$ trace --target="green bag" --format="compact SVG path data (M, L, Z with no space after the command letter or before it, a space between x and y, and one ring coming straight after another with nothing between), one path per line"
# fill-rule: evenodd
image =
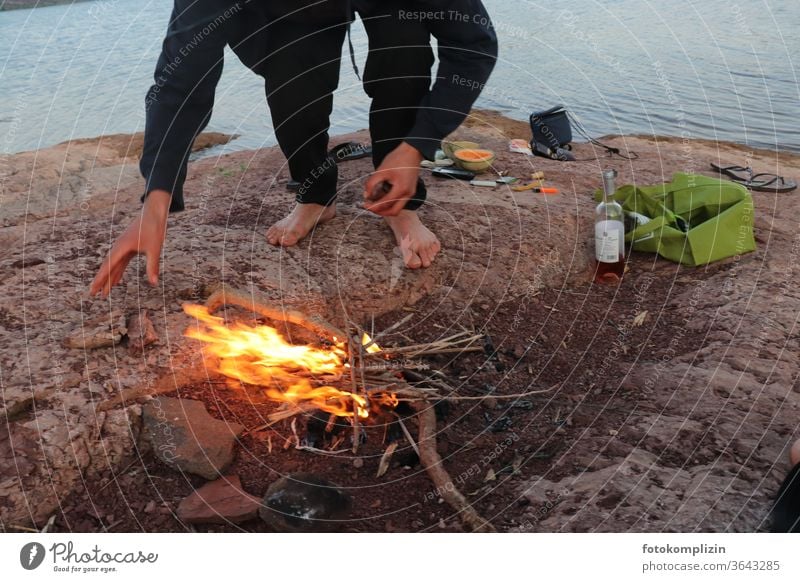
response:
M625 210L643 215L651 220L645 224L640 224L625 236L626 242L632 243L632 250L657 253L664 258L690 266L697 266L756 250L753 232L754 204L749 192L743 185L694 174L676 173L670 183L640 187L626 185L619 188L614 197ZM598 202L602 199L602 190L597 190L595 197Z

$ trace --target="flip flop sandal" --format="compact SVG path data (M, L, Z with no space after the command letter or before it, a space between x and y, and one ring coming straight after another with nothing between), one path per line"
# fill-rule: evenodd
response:
M364 158L372 155L372 149L370 145L367 145L356 142L347 142L334 147L327 153L330 157L334 158L337 162L353 160Z
M734 182L741 184L754 191L759 191L781 193L791 191L797 189L797 183L793 180L789 180L771 173L761 173L750 175L748 168L735 165L723 166L712 162L710 167L726 176Z

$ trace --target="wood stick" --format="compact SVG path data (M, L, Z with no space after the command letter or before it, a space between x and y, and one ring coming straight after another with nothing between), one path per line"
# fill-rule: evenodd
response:
M493 398L497 400L505 400L523 398L529 396L548 393L561 386L561 383L557 383L549 388L518 393L501 395L492 393L481 396L455 396L451 395L446 397L447 400L458 401L483 400L487 398Z
M414 313L410 313L384 330L379 333L372 336L372 340L364 346L365 349L370 347L376 343L378 339L380 339L384 337L393 331L413 318ZM373 326L374 324L374 318L373 320Z
M314 410L318 408L316 405L309 403L301 403L293 405L293 408L287 410L279 411L272 413L267 416L270 422L261 428L267 428L273 424L282 420L287 419L300 414ZM249 431L254 433L255 431Z
M334 456L343 453L347 452L347 449L343 449L328 451L326 450L304 445L299 445L299 444L295 446L295 449L321 455Z
M256 312L272 320L288 322L308 329L323 337L340 340L344 339L346 333L318 316L307 316L301 312L271 305L267 300L254 293L246 293L223 284L219 289L213 292L206 302L206 306L211 313L224 305L236 305Z
M432 402L423 402L414 406L418 412L419 424L419 438L420 462L427 472L436 488L438 493L459 515L463 523L474 532L494 532L495 528L477 513L460 491L456 488L451 478L443 466L443 462L436 448L436 417Z
M467 347L443 348L424 350L413 352L408 352L409 357L428 356L435 355L452 354L475 353L484 351L483 346L465 346Z
M394 347L387 347L381 348L387 352L391 352L400 350L411 351L428 348L435 348L450 347L461 344L474 342L481 339L485 336L481 334L473 334L466 337L464 333L460 332L448 337L430 342L420 343L392 348Z
M442 380L426 377L412 370L405 370L403 373L406 378L416 382L428 384L444 391L449 394L455 392L456 389Z
M209 372L206 363L199 359L181 366L174 366L161 376L156 379L152 386L138 386L123 390L116 396L97 404L96 410L105 411L122 404L129 405L146 396L153 396L174 391L194 382L200 382L208 379Z
M429 352L437 350L452 348L466 344L474 343L484 336L479 335L446 342L441 341L422 344L418 344L396 347L388 347L382 348L382 352L374 352L371 356L384 356L394 354L402 354L414 352Z
M127 465L120 471L115 473L112 479L111 479L98 490L95 494L96 495L103 491L105 489L112 484L116 482L118 478L125 474L134 464L140 463L143 461L137 457Z
M403 433L410 445L419 458L421 456L419 448L399 415L395 415L397 419Z
M351 379L352 391L354 395L358 393L356 374L353 349L353 340L351 334L351 329L348 321L347 328L347 348ZM360 435L360 427L358 415L358 406L355 400L353 400L353 415L352 419L353 429L353 439L352 450L353 454L357 454Z
M394 453L398 445L397 441L396 441L389 444L386 449L381 458L379 463L379 467L376 474L376 478L380 478L388 471L393 453Z

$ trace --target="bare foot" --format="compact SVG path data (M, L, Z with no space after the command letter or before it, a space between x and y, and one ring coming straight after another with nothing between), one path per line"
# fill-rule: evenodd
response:
M293 210L284 218L276 223L268 229L266 236L269 243L278 246L293 246L308 235L317 225L325 223L335 217L336 213L335 206L324 206L317 204L311 203L307 204L296 204Z
M403 210L396 216L385 216L384 219L393 231L398 245L401 249L406 266L412 269L430 266L441 247L439 240L428 228L423 225L415 211Z

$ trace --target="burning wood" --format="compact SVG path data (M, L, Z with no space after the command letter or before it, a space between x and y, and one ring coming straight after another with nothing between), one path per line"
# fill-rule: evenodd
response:
M314 375L342 374L345 369L346 350L337 338L333 338L336 343L327 348L318 348L306 345L296 345L288 343L275 328L267 325L253 326L239 322L227 326L223 318L212 315L206 306L186 305L183 310L198 321L198 326L188 328L186 336L204 342L207 352L218 359L217 371L227 378L246 384L263 387L268 398L297 407L299 413L301 405L310 405L338 416L367 416L367 400L356 393L340 390L330 385L315 386L312 382Z

